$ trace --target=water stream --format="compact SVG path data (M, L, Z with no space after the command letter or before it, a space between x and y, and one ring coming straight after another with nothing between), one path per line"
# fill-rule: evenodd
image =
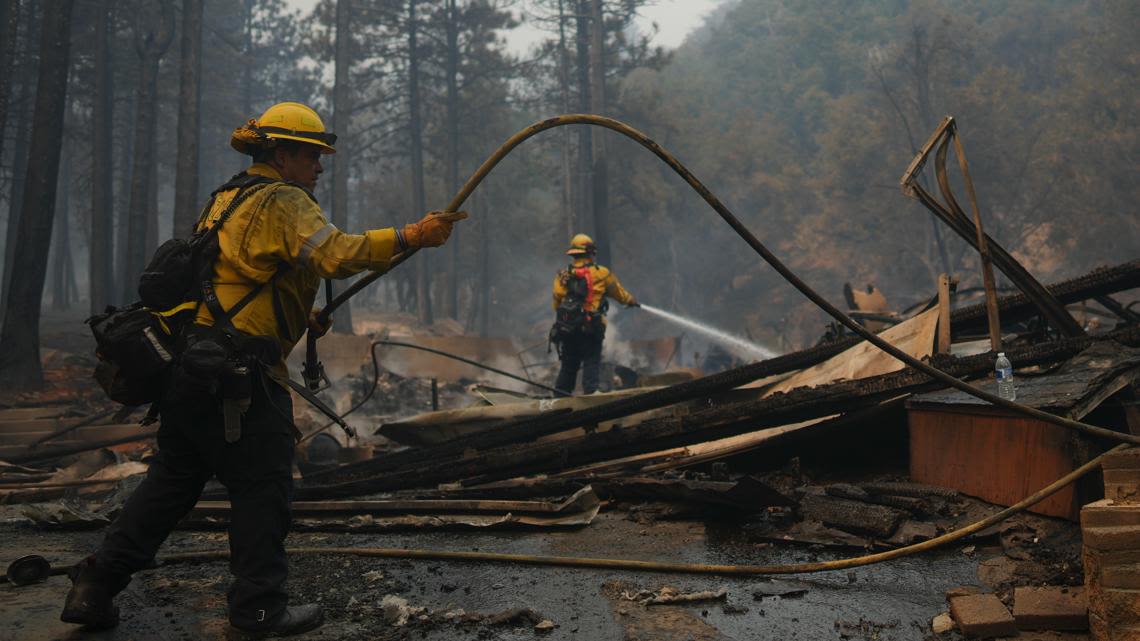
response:
M758 360L764 360L776 357L778 353L770 349L753 343L745 339L707 325L643 303L641 309L655 315L693 331L729 349L732 354Z

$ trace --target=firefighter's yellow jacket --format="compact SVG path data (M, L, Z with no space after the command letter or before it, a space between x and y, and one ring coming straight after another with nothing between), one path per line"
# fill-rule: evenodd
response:
M271 286L266 286L232 321L236 328L250 335L274 336L278 339L284 356L288 354L304 334L322 278L344 278L366 270L387 270L397 249L395 229L370 230L358 235L345 233L329 223L316 202L301 187L282 182L262 186L236 209L219 231L218 238L221 253L215 269L214 289L223 308L228 309L258 284L267 282L280 270ZM213 226L237 193L237 188L218 193L209 211L204 213L198 227ZM281 180L280 174L268 164L253 164L247 172ZM196 322L206 326L214 324L205 305L199 305ZM282 381L288 376L284 358L271 371L272 378ZM274 295L278 299L282 320L280 327L274 309Z
M583 307L586 312L596 312L606 296L614 299L625 306L631 304L635 299L628 291L624 289L615 275L606 267L593 263L592 259L584 258L575 258L569 267L560 271L554 279L553 288L553 307L556 311L567 293L567 287L572 270L583 270L588 282L590 293Z

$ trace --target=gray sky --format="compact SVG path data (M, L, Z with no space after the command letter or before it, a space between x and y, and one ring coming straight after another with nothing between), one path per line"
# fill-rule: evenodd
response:
M642 30L648 31L655 21L660 30L653 43L669 48L678 46L689 32L701 25L705 17L724 0L651 0L650 6L643 7L637 23ZM517 54L525 54L529 48L543 38L544 34L529 25L525 24L506 35L509 48ZM287 4L303 11L308 11L316 4L318 0L286 0Z

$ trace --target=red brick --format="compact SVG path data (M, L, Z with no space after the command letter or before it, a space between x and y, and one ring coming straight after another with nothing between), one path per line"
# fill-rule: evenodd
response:
M1019 628L1023 630L1084 630L1088 628L1088 605L1084 589L1079 587L1068 587L1051 586L1047 587L1019 587L1015 589L1013 615Z
M1106 499L1088 504L1083 507L1080 514L1080 520L1082 528L1093 527L1140 526L1140 505L1117 504L1114 500Z
M1133 447L1126 450L1110 454L1103 459L1101 464L1103 470L1140 470L1140 447Z
M950 612L957 623L961 632L967 636L983 638L1014 636L1018 634L1018 628L1013 617L999 599L993 593L955 597L950 600Z
M1140 550L1140 526L1116 526L1114 527L1085 527L1082 531L1084 545L1099 551Z

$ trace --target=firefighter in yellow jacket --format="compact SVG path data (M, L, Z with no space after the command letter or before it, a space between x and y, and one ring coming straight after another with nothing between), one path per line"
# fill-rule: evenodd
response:
M640 307L634 296L624 289L614 274L607 267L595 264L596 248L592 239L585 234L577 234L572 239L566 254L572 256L572 263L556 275L553 285L553 305L556 317L551 332L551 341L557 345L560 362L560 369L555 385L556 389L569 394L574 390L579 369L582 369L582 389L588 395L598 390L600 375L600 361L606 325L605 317L608 307L607 296L628 307Z
M313 306L321 278L343 278L368 270L386 270L396 255L410 249L443 245L451 232L450 218L430 215L401 229L378 229L350 235L328 222L312 194L322 170L321 156L334 153L335 135L327 132L317 112L299 103L280 103L234 132L230 146L254 159L252 165L214 193L198 224L199 229L218 225L218 257L203 288L203 302L189 333L223 325L277 347L276 362L249 376L250 392L237 435L232 434L216 402L177 401L180 390L173 383L162 403L157 456L151 461L149 472L108 531L99 550L72 569L73 586L61 616L63 621L107 628L118 623L118 608L111 599L128 584L132 573L149 565L166 536L195 504L205 483L215 476L228 490L231 507L229 531L233 580L227 596L230 623L243 632L284 637L320 626L323 613L317 604L290 606L284 588L288 568L283 543L289 528L295 431L290 394L281 384L288 376L284 359L306 330L324 333L314 322Z

